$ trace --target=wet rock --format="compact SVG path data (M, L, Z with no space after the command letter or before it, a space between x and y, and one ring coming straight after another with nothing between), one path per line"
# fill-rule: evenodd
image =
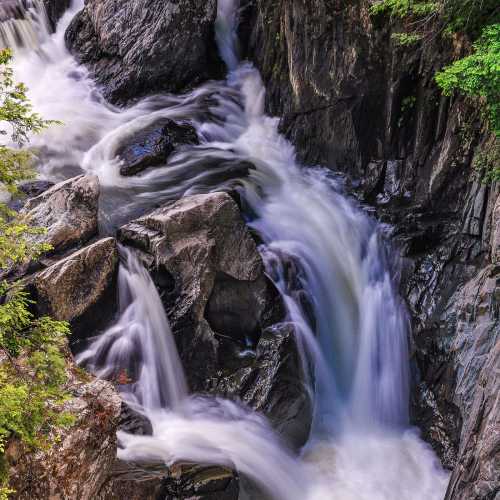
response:
M437 70L469 52L470 42L460 36L452 42L437 36L426 47L404 49L391 42L391 35L401 27L384 17L370 16L370 1L349 2L314 0L279 1L277 6L265 0L244 1L242 36L247 55L261 71L266 87L266 107L270 114L281 117L280 128L297 148L299 157L307 164L319 164L347 173L348 184L363 201L373 204L378 218L392 226L395 244L400 247L404 262L401 290L410 308L412 323L413 422L419 425L447 467L451 469L462 459L463 431L468 415L455 392L456 386L462 384L461 357L469 351L464 344L456 344L459 299L462 289L490 265L498 262L499 249L495 204L499 193L498 182L488 186L480 182L472 166L475 152L485 149L495 139L488 136L477 109L460 96L451 100L441 95L433 79ZM469 390L474 391L478 379L468 371ZM479 446L471 460L481 462Z
M152 426L148 418L134 410L126 403L122 402L119 426L119 430L127 433L139 435L152 435L153 431Z
M494 497L500 490L500 465L499 461L500 439L500 360L500 266L489 266L466 285L457 298L457 329L452 350L457 353L455 357L456 383L454 398L455 403L460 410L463 421L457 465L453 472L446 498L448 500L476 500Z
M82 11L74 19L66 32L66 41L69 48L81 62L87 65L98 83L102 85L105 96L113 102L123 102L138 96L158 91L176 92L221 74L222 66L218 58L214 40L213 29L216 13L216 0L210 0L201 3L194 0L188 0L181 3L171 0L118 0L89 0Z
M237 500L239 497L239 483L238 476L230 469L218 466L208 466L185 464L178 464L170 468L170 474L164 482L164 494L160 498L167 500L177 498L195 498L201 500Z
M47 14L49 20L51 24L51 28L55 31L57 23L64 13L70 6L71 0L43 0Z
M163 464L154 465L148 464L125 463L117 460L113 468L112 477L102 488L95 500L121 500L125 498L132 500L178 500L182 499L211 500L237 500L239 493L239 479L236 473L230 469L219 466L184 464L175 464L168 468Z
M177 123L172 120L168 120L161 124L155 124L141 131L127 141L126 145L118 151L118 155L122 160L122 165L120 168L120 174L124 176L134 175L150 167L161 165L165 165L169 156L178 148L183 145L190 144L198 144L198 138L195 128L185 123Z
M77 419L72 426L54 431L49 437L51 446L34 452L25 450L17 441L11 442L6 453L10 466L10 487L16 490L12 497L17 500L48 499L94 499L109 476L116 456L116 432L120 410L120 398L109 382L101 380L82 381L74 374L69 382L69 389L75 397L64 404L64 410L72 414Z
M42 180L37 180L31 181L24 182L18 186L19 193L9 204L10 208L17 211L21 210L26 202L26 198L32 198L38 196L54 186L53 182Z
M251 406L267 414L294 445L302 444L308 433L311 417L311 408L305 385L305 378L291 326L280 324L284 316L283 304L275 288L265 275L262 259L233 199L226 192L186 197L120 228L119 237L124 244L134 246L144 252L155 282L160 290L182 359L191 389L196 392L208 392L243 400Z
M68 321L72 323L72 343L77 342L82 336L87 337L92 334L109 319L113 312L113 306L115 299L115 284L118 267L118 253L115 238L106 238L80 250L57 262L29 279L29 288L36 301L37 314L49 315L58 320Z
M491 240L491 262L495 264L500 264L500 196L497 196L496 204L494 205L492 217ZM500 186L498 186L498 190L500 190Z
M234 361L236 368L227 370L210 381L215 385L210 388L211 392L240 400L259 412L263 413L269 417L275 429L284 436L292 447L298 448L306 442L309 435L312 410L312 401L306 385L308 367L303 366L296 342L293 324L282 323L269 327L263 331L255 352L244 361L240 358Z
M97 233L98 227L98 210L99 182L97 176L87 175L82 175L57 184L33 198L28 199L20 213L27 216L32 226L46 228L46 233L30 237L33 242L50 244L55 253L85 242Z

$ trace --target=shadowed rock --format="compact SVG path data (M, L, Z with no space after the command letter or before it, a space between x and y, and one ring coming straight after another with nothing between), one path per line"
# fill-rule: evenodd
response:
M213 35L213 28L216 15L216 0L201 2L194 0L180 2L169 0L89 0L82 11L74 18L66 33L67 45L79 60L88 66L98 83L102 85L105 96L113 102L123 102L135 97L161 90L175 92L195 85L207 79L220 75L222 66L218 58Z

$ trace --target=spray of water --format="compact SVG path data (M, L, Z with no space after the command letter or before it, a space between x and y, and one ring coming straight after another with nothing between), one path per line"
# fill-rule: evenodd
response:
M124 397L152 420L153 436L120 435L122 458L166 461L187 460L232 465L256 482L273 498L290 500L315 498L441 500L448 480L429 448L408 427L407 319L390 277L395 257L387 249L379 226L344 197L332 174L320 169L302 169L297 163L292 145L278 133L278 121L264 114L264 88L259 73L251 64L238 62L236 32L238 12L236 0L218 0L217 39L220 52L230 72L226 81L208 83L184 96L165 95L148 98L125 110L106 104L85 70L79 66L64 47L63 32L82 2L76 1L60 22L55 35L40 29L42 11L35 9L24 17L38 37L25 35L31 42L7 39L5 32L28 32L26 28L2 26L2 38L16 47L15 74L28 84L37 111L65 123L34 139L41 152L41 175L60 179L81 170L98 174L104 189L101 201L101 218L109 230L155 204L188 194L229 188L238 189L256 230L264 240L261 251L266 267L284 298L290 320L295 323L304 357L314 365L315 418L313 435L300 460L284 450L264 419L233 403L224 400L187 397L183 375L160 300L149 277L134 256L126 253L120 272L120 319L79 358L105 377L129 369L134 382L123 389ZM165 117L190 121L197 130L201 145L188 148L170 158L165 168L153 168L136 177L120 177L117 149L134 133ZM285 262L294 261L300 270L299 283L292 286L285 272ZM312 324L299 291L306 294L315 318Z

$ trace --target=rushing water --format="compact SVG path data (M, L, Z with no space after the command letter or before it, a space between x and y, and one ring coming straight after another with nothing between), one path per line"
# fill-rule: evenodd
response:
M103 188L100 205L102 226L107 232L158 203L188 194L228 188L238 189L252 218L250 223L262 237L261 253L269 273L284 298L290 320L295 323L304 358L311 359L314 367L315 414L312 437L300 457L294 457L277 439L264 418L239 405L222 399L188 396L182 370L161 302L150 278L135 255L123 249L119 281L121 317L79 358L103 377L132 369L135 382L124 389L123 397L153 422L153 436L134 436L121 433L119 456L124 459L162 461L188 460L231 465L259 484L272 498L283 500L308 499L441 500L448 480L429 447L408 426L408 321L391 276L398 260L385 246L380 227L344 196L335 178L324 169L302 168L297 163L293 146L278 133L278 121L264 114L265 89L257 70L250 63L239 63L236 32L238 12L236 0L220 0L215 37L229 72L226 81L210 82L183 96L163 95L148 98L125 110L106 104L84 68L80 67L64 47L64 30L83 2L76 0L60 22L55 35L48 34L42 3L33 0L29 15L0 25L0 40L16 47L15 75L28 85L35 109L46 117L64 122L33 139L40 152L40 175L58 180L82 171L98 174ZM120 145L135 132L165 117L190 121L196 129L202 144L185 149L169 159L168 168L155 168L134 177L121 177L116 153ZM292 259L299 265L301 285L310 297L315 319L314 331L286 276L283 261ZM247 172L237 167L244 160L255 166Z

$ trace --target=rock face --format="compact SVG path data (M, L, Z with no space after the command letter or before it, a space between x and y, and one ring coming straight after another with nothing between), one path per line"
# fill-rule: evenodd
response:
M106 238L70 255L37 274L29 280L29 288L36 301L37 312L41 315L49 315L58 320L71 322L73 331L72 342L76 342L81 335L89 336L112 315L116 292L115 282L118 269L118 253L115 238Z
M44 499L94 499L107 479L116 455L116 432L121 401L119 396L108 382L97 380L86 382L79 381L75 376L69 381L69 388L75 397L64 404L64 409L76 417L73 427L58 430L52 438L51 447L47 450L41 450L34 453L27 452L13 441L7 451L10 468L10 486L16 491L12 498L21 500Z
M463 421L457 465L453 473L446 498L459 500L495 498L495 493L500 492L500 462L500 363L500 262L483 270L460 291L457 298L457 309L458 313L455 336L452 350L457 353L454 359L457 379L454 400L460 411Z
M21 212L28 217L33 226L46 228L48 232L33 237L33 241L37 243L48 243L53 247L53 251L58 252L85 242L97 233L98 227L98 210L99 182L97 176L86 176L82 175L57 184L36 197L28 199Z
M218 75L221 67L214 44L213 29L216 13L216 0L209 0L200 3L195 0L180 2L172 0L90 0L72 22L66 34L67 45L80 61L87 65L96 79L103 87L105 96L113 102L123 102L133 97L159 91L178 91L195 85L207 79Z
M177 123L172 120L166 120L165 122L155 124L143 130L130 139L125 146L118 151L118 155L122 160L122 165L120 168L120 174L124 176L134 175L150 167L165 165L169 156L182 145L199 143L197 134L195 129L188 124Z
M311 405L304 385L305 375L293 336L293 328L281 323L284 315L283 306L276 290L264 274L263 264L254 242L240 215L236 203L225 192L185 197L123 227L118 234L121 241L145 252L155 281L160 289L191 388L195 392L209 392L242 399L252 407L266 413L293 444L302 444L307 436L311 417Z
M475 153L492 140L483 130L479 111L460 97L449 98L442 96L434 81L435 72L450 61L467 53L468 41L457 36L453 41L436 39L422 47L401 48L391 41L392 30L399 31L389 20L369 17L369 0L358 0L348 3L335 0L282 0L272 3L262 0L248 0L243 12L246 22L242 32L248 55L261 70L267 89L267 107L270 113L281 117L281 129L297 147L300 157L309 164L322 164L345 173L353 190L362 200L375 206L378 217L394 226L394 238L404 257L402 292L406 298L413 318L414 382L413 416L448 468L455 468L448 498L481 498L494 487L493 475L500 477L499 465L492 462L493 437L482 448L479 439L492 425L492 400L488 393L498 381L498 372L489 373L496 380L482 386L480 373L493 363L498 335L498 320L488 304L479 307L484 317L469 314L467 326L460 318L466 303L468 308L496 302L495 284L498 253L498 211L499 186L482 184L472 166ZM466 386L477 406L472 411L472 401L466 403L461 393Z

